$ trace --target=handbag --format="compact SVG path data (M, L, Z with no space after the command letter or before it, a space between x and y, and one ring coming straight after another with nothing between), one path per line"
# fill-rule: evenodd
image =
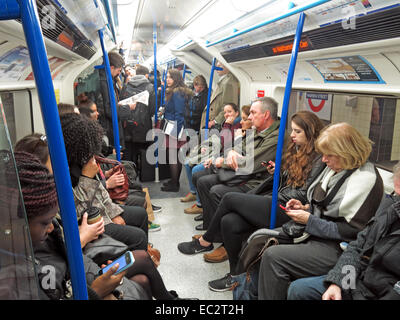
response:
M251 179L253 175L240 175L236 174L236 172L232 170L223 168L219 168L217 172L219 181L220 182L228 186L235 186L240 185L245 183Z
M128 251L128 246L121 242L116 240L113 238L103 233L96 239L92 241L85 246L82 251L85 255L93 260L96 264L100 265L104 263L108 260L113 260L117 258L127 251Z
M98 163L114 164L113 165L110 177L111 176L115 174L123 174L124 176L124 184L108 190L109 195L112 200L119 201L125 201L128 196L129 192L129 179L127 175L125 167L119 162L119 161L101 157L96 155L95 158Z
M244 273L237 275L233 275L232 280L234 281L233 294L233 300L258 300L258 283L259 269Z

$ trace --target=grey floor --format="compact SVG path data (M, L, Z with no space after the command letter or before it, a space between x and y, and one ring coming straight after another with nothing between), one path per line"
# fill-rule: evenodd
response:
M199 254L191 256L185 255L180 253L177 248L177 244L184 241L190 241L192 236L203 232L196 231L194 227L200 223L193 220L195 215L184 214L183 210L194 203L180 203L179 197L186 195L189 189L186 180L185 172L181 172L181 185L180 192L175 193L171 192L163 192L159 190L163 182L157 183L153 182L147 183L143 183L144 187L149 187L150 196L153 204L162 206L163 210L159 213L155 213L155 222L161 225L161 230L156 232L149 233L149 242L153 243L154 247L160 250L161 254L161 263L158 269L162 276L168 290L173 290L177 291L180 297L194 297L203 300L232 300L232 292L230 291L220 293L211 291L208 287L208 281L223 277L229 270L229 266L227 261L220 263L208 263L203 260L203 254ZM218 247L220 243L215 243L213 247Z

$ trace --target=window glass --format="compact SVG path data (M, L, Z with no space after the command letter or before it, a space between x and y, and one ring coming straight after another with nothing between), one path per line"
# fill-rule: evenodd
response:
M307 110L315 112L326 124L342 122L346 122L352 125L373 142L373 148L369 159L379 167L388 170L392 170L393 166L400 160L400 99L388 97L359 95L350 95L338 93L322 92L293 91L291 96L288 119L294 113L300 110Z
M26 214L24 208L11 146L12 145L9 132L8 132L4 109L0 98L0 214L0 299L10 299L14 300L19 299L38 299L38 284L35 269L35 265L32 258L33 254Z

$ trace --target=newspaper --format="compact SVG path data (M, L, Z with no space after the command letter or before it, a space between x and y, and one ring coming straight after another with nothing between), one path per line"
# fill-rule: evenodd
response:
M144 105L148 106L149 102L149 92L146 90L142 92L132 96L119 102L118 104L123 105L128 105L139 102L144 104Z
M177 121L174 121L165 119L166 121L164 128L164 130L163 130L165 134L175 137L177 136L177 132L178 126ZM184 130L183 126L182 126L177 138L180 139L182 138Z

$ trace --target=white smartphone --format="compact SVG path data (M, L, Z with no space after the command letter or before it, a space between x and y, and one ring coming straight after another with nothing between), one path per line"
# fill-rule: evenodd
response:
M100 270L98 274L102 274L106 273L112 266L114 266L117 262L119 265L117 272L114 274L117 274L125 270L131 266L134 262L135 260L131 251L128 251L121 256L105 267Z

